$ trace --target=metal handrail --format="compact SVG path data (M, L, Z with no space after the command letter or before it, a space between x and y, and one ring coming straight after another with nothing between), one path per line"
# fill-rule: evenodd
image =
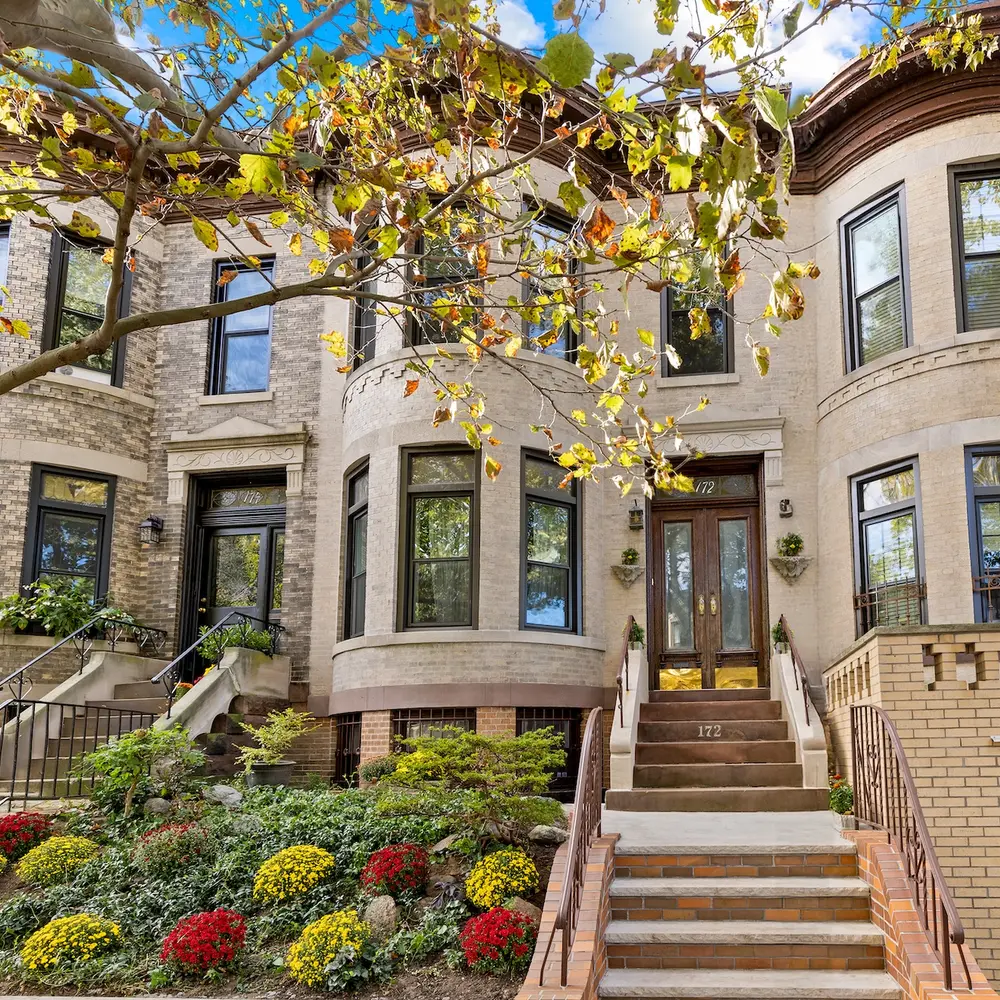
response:
M899 734L887 713L875 705L853 705L851 709L852 752L855 793L854 810L856 818L865 824L887 832L890 841L902 855L906 877L911 884L914 901L943 970L945 990L952 990L951 945L957 947L968 989L972 991L972 979L965 951L965 933L959 912L941 870Z
M602 709L598 707L591 711L584 734L575 797L575 804L569 837L565 872L562 882L556 916L541 965L539 985L544 985L545 971L556 931L561 931L561 986L567 986L569 953L577 928L587 867L587 855L595 840L601 836L601 818L603 775L603 734Z
M173 705L176 699L176 690L180 677L181 664L187 657L201 646L207 638L229 625L256 622L264 625L271 638L270 648L265 654L272 657L278 650L281 634L287 630L279 624L267 621L245 613L234 611L199 636L197 640L179 654L159 672L150 679L151 684L162 684L166 690L167 704L166 718L171 718Z
M780 615L779 621L789 647L793 663L796 669L794 677L797 691L801 687L805 712L805 722L808 727L810 723L808 684L808 677L802 660L795 645L793 634L785 615Z
M624 692L629 691L628 657L630 641L635 620L634 616L630 614L627 619L623 633L622 651L616 679L620 720L620 725L624 728Z

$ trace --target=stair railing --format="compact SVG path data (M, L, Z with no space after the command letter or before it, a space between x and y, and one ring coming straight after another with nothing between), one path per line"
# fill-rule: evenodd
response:
M618 696L618 704L621 728L624 728L624 693L630 690L628 666L630 641L635 623L634 615L628 615L623 633L623 639L621 655L617 673L616 681Z
M898 731L884 710L874 705L853 705L851 709L851 722L855 817L864 824L887 832L891 843L900 853L916 906L935 953L942 966L945 990L953 990L952 945L956 947L962 966L967 989L972 990L972 979L965 951L965 933L959 912L942 873Z
M568 980L568 962L579 919L586 874L588 853L595 840L601 836L601 819L603 776L603 733L602 708L591 709L583 739L573 813L566 859L566 868L562 883L556 917L541 965L539 985L544 985L546 967L556 932L561 932L561 986L566 987Z
M261 619L242 612L232 612L199 636L197 640L179 654L151 679L150 683L164 686L167 702L166 718L171 718L173 706L176 700L176 692L186 658L199 649L209 637L232 625L256 623L263 625L270 638L269 649L264 651L270 657L278 652L282 634L287 630L279 624Z
M805 712L805 722L807 726L811 724L810 719L808 679L804 664L798 652L792 631L785 616L781 614L779 621L789 648L795 670L795 676L796 690L801 688Z

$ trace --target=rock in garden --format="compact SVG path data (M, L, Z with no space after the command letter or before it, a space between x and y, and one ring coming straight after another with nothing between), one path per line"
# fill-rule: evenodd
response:
M395 933L397 925L397 905L392 896L379 896L370 902L365 909L362 919L370 925L373 939L380 943L386 941Z
M540 922L542 912L540 908L520 897L513 897L504 904L507 909L516 912L521 913L529 917L537 926Z
M459 838L459 834L453 834L436 843L430 850L431 854L443 853L447 851L456 843Z
M243 794L237 789L231 786L223 784L217 784L203 789L203 796L206 801L212 804L222 805L231 809L239 808L243 800Z
M166 799L158 797L147 799L143 806L143 811L145 815L165 815L171 811L171 803Z
M556 845L561 844L568 840L569 836L568 832L564 829L558 827L543 825L538 825L531 830L528 837L531 842L543 844L552 844Z

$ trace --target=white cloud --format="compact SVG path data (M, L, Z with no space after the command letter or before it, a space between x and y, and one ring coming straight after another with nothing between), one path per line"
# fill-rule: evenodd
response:
M500 35L505 42L519 48L537 48L543 45L546 39L546 33L543 25L538 22L522 0L502 0L497 6L497 19L500 25Z

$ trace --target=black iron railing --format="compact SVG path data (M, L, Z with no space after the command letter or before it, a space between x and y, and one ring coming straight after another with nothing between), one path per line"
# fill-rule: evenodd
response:
M984 622L992 623L1000 621L1000 572L981 576L973 576L972 580L974 592L982 603L982 618Z
M269 657L278 653L282 634L287 630L279 624L263 620L242 612L232 612L199 636L197 640L178 655L150 680L153 685L163 685L167 699L166 717L171 718L173 705L177 697L177 686L180 681L185 661L203 645L207 639L224 629L234 625L257 623L264 627L259 631L266 631L270 638L269 649L263 650Z
M855 595L854 602L858 638L877 626L902 626L923 624L926 593L925 583L912 580L879 586Z
M556 917L541 965L539 984L545 986L545 973L550 951L557 932L561 933L561 986L566 987L568 980L568 962L579 919L586 874L588 853L595 840L601 836L601 821L603 774L603 725L601 708L594 708L590 713L582 742L581 757L564 875Z
M972 981L965 950L965 935L959 912L947 886L937 858L902 744L894 724L882 709L872 705L854 705L851 709L855 817L861 822L887 832L891 843L900 853L916 906L943 971L945 990L951 990L953 981L952 948L957 952L968 990L972 990Z
M634 616L628 615L623 633L623 639L621 655L616 680L618 696L619 719L621 727L624 727L624 693L630 690L628 664L630 644L635 623Z
M781 615L779 619L788 646L795 670L795 676L796 690L801 688L805 713L805 724L810 726L810 718L808 680L805 668L794 641L794 636L785 616Z
M149 726L158 718L155 714L94 704L78 704L25 700L16 703L17 711L0 729L0 804L11 810L18 801L24 808L29 800L54 799L83 795L93 787L94 776L84 777L76 766L81 756L128 732Z

